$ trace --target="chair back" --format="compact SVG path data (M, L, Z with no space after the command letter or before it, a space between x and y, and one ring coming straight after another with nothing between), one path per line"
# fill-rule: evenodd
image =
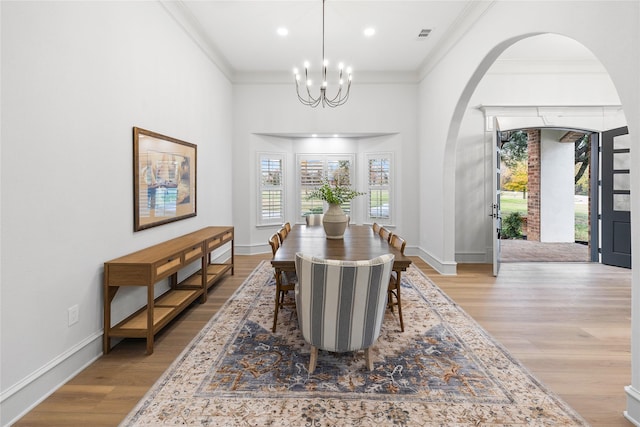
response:
M398 235L394 234L391 235L390 243L393 247L397 249L404 255L404 251L406 246L406 240Z
M295 294L299 326L305 341L318 348L336 352L343 352L369 348L378 338L383 320L387 297L387 291L394 258L393 254L386 254L370 260L352 261L326 260L299 253L296 256L296 270L298 278Z
M270 237L269 242L272 250L272 254L275 256L276 253L279 248L280 244L280 239L278 235L279 234L274 234Z
M391 242L390 241L392 234L387 228L383 227L381 227L379 233L380 237L387 241L387 242Z
M309 214L305 216L307 226L312 226L321 225L322 223L323 218L324 214Z
M372 226L374 233L379 234L381 227L380 225L374 222Z
M287 222L283 224L283 226L286 230L288 234L291 230L291 226L289 222Z
M279 236L281 244L283 243L288 234L286 228L282 227L277 233L278 237Z

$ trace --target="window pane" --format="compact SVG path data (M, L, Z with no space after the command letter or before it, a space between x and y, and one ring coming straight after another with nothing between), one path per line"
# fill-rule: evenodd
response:
M261 159L261 165L262 185L268 185L277 186L281 185L282 173L282 161L279 159Z
M262 217L266 219L273 218L278 218L282 217L282 192L279 190L262 190Z
M630 211L630 195L628 194L614 194L613 196L614 208L615 211Z
M389 219L389 190L378 189L380 190L371 189L370 192L370 201L369 199L370 212L369 214L371 218L379 218Z
M350 173L350 160L329 160L327 164L328 173L327 176L328 179L332 185L351 186Z
M307 200L308 195L311 189L303 189L300 196L301 204L301 210L300 215L303 216L313 213L323 213L324 208L323 201L317 199L313 199Z
M629 134L624 134L626 135L622 135L616 136L614 137L613 146L614 150L623 149L630 149L631 147L631 139Z
M323 162L320 160L302 160L300 163L300 184L302 188L307 187L312 188L320 186L322 184L323 176Z
M622 170L620 169L626 170L630 169L630 153L628 152L617 152L619 153L614 153L614 166L613 166L615 170Z
M616 190L623 190L627 191L630 190L630 174L626 173L618 173L613 175L613 189Z
M369 185L376 186L385 185L389 185L389 170L390 164L389 159L369 159Z

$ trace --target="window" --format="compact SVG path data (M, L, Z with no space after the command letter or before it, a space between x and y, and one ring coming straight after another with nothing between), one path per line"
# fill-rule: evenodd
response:
M391 154L386 153L384 154L371 154L367 155L368 180L368 192L369 196L368 203L368 219L373 222L389 223L391 218Z
M284 175L283 171L284 155L280 154L266 154L264 153L259 155L259 168L260 168L258 200L258 225L280 224L284 222L284 214L285 210L284 201Z
M299 209L299 214L301 218L310 213L323 213L324 205L322 200L314 199L307 200L309 192L323 183L326 178L332 184L338 184L354 188L353 181L353 174L354 156L350 154L340 155L317 155L299 155L298 157ZM351 210L351 203L347 202L342 207L347 215Z

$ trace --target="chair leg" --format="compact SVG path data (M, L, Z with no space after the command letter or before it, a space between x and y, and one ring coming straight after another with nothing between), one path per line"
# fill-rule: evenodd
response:
M314 346L311 346L310 360L309 367L309 374L311 374L314 372L317 362L318 352L318 348Z
M404 332L404 328L402 312L401 295L400 287L400 283L398 281L396 288L396 295L398 310L399 319L401 328L401 332Z
M366 365L369 371L373 371L373 360L371 352L371 347L365 349L365 357Z
M272 329L272 332L275 333L276 331L278 313L280 305L280 296L281 292L280 289L279 280L280 279L276 278L276 291L275 300L274 317Z

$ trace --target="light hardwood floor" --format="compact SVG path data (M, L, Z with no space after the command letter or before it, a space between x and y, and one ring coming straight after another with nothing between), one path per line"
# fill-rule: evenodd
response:
M569 404L594 426L630 426L622 414L626 401L623 387L630 383L630 270L585 263L517 263L503 264L499 278L492 277L490 265L459 264L457 276L441 276L418 258L413 258L416 265L420 268L487 331L500 342L540 380ZM271 259L271 254L251 256L236 256L235 276L229 276L212 289L205 304L196 303L156 336L154 353L146 357L144 340L125 340L71 380L21 419L16 426L117 426L175 358L257 265L262 259Z

